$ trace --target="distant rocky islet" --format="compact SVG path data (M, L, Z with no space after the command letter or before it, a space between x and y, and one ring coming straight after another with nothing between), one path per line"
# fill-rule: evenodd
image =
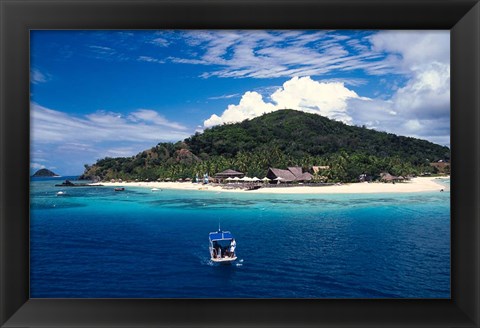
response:
M58 177L61 176L55 173L50 170L44 168L35 172L32 176L33 177Z

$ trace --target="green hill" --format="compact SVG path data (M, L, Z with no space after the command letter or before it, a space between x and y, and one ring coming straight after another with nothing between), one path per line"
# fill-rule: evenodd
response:
M291 110L280 110L244 122L214 127L185 140L191 151L196 154L205 153L211 155L235 156L239 152L270 151L276 147L287 154L301 157L306 155L319 156L326 156L343 151L350 153L359 152L365 154L383 157L399 156L409 161L420 163L427 158L431 161L449 158L450 151L448 147L443 147L424 140L400 136L359 127L351 126L314 114Z
M318 115L292 110L280 110L238 123L213 127L177 143L161 143L150 149L128 158L104 158L92 166L86 166L84 177L104 179L118 178L127 179L167 179L192 178L197 173L202 174L206 172L211 175L229 168L241 171L251 176L263 177L269 167L285 168L289 166L301 166L306 170L311 172L312 166L330 166L329 171L321 173L331 181L355 181L360 174L376 176L385 171L398 175L417 174L436 170L429 164L439 160L450 161L450 149L424 140L399 136L360 127L350 126Z

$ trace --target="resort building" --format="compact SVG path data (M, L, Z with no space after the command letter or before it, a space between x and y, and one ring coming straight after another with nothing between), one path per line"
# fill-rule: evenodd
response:
M214 175L214 178L216 182L222 182L226 180L228 178L236 178L234 177L242 178L246 175L245 174L241 172L236 171L231 169L227 169L227 170L220 172Z
M301 182L309 181L313 179L313 175L307 172L303 172L302 167L288 167L288 170L273 168L269 168L266 176L271 180L277 181L282 183Z
M383 182L389 182L393 183L397 182L401 182L405 180L405 178L401 176L394 176L390 174L387 172L382 172L384 173L380 173L380 181Z

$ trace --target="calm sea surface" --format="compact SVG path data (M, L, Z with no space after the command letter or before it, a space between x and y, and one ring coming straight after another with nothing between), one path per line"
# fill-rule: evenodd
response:
M447 191L404 194L327 195L277 195L166 190L153 192L149 189L129 187L123 192L116 192L110 187L65 188L53 187L63 179L34 179L31 183L31 298L450 298L450 201L449 180L443 180ZM231 231L236 236L238 261L232 265L216 265L209 261L208 232L217 230L220 219L222 229ZM65 196L55 196L59 190L68 192Z

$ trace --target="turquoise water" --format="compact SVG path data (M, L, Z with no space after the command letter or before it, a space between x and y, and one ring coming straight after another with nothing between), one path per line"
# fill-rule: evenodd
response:
M81 298L355 298L450 298L450 203L449 180L444 181L447 191L401 194L329 195L279 195L166 190L153 192L149 189L129 187L123 192L116 192L110 187L80 188L57 188L52 186L59 180L42 179L31 182L31 298ZM217 229L220 220L223 229L231 231L236 236L238 261L233 265L219 265L209 262L208 233ZM66 196L55 196L58 190L67 191Z

